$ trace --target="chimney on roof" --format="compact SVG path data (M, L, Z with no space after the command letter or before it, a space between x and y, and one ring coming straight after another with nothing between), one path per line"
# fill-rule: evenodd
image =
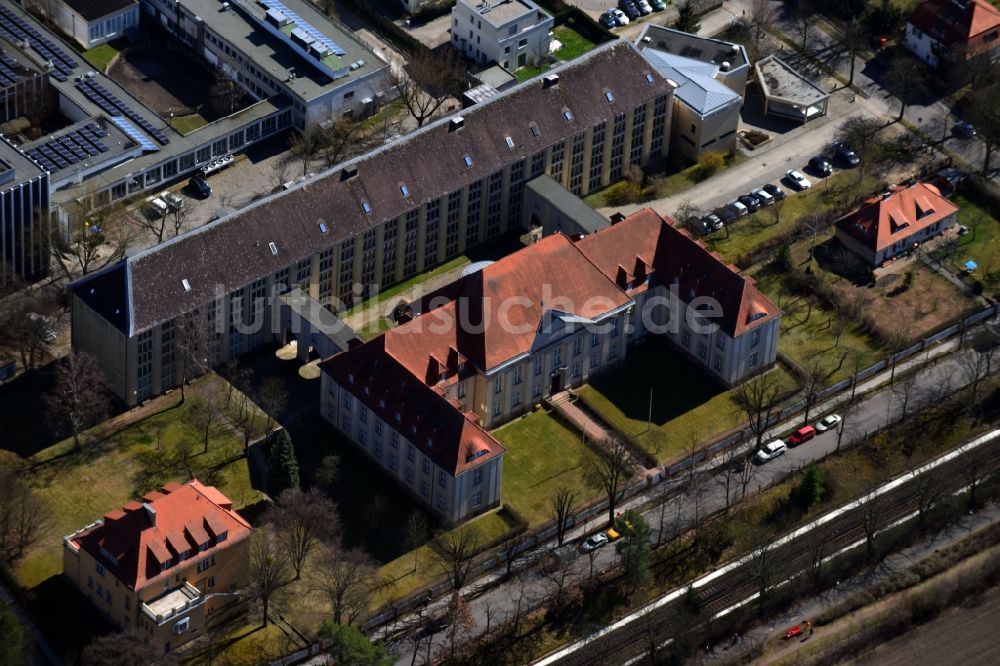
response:
M616 212L610 216L610 224L613 225L623 221L627 218L625 215L619 212Z
M647 266L645 261L641 257L636 257L635 266L633 273L636 279L636 281L640 282L646 278L647 272Z
M627 271L623 266L619 265L616 276L616 283L620 288L624 289L628 287L629 281L629 276Z
M357 176L357 169L356 165L349 165L351 166L346 166L342 169L340 178L341 182L345 181Z
M144 503L143 507L146 511L150 521L153 526L157 525L156 524L156 510L148 503Z
M440 379L440 365L437 359L433 356L429 356L427 372L425 380L426 384L431 386L438 383Z
M557 86L559 82L559 74L549 74L543 77L543 89L545 89Z
M452 132L456 131L460 129L464 126L464 117L460 116L455 116L449 120L449 124L448 131Z

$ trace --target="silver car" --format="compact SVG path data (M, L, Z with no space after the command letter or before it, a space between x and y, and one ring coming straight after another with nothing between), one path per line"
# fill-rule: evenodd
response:
M768 443L760 450L756 454L756 460L760 463L765 463L774 459L784 454L787 449L786 444L780 439Z

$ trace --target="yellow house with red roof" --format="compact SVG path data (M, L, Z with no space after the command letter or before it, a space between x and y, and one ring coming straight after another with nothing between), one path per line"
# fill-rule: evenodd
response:
M203 634L206 616L238 601L240 589L247 584L249 537L253 531L249 523L232 509L232 501L215 488L193 480L184 484L170 483L117 510L110 511L95 522L64 538L63 574L111 622L123 630L134 630L167 652Z

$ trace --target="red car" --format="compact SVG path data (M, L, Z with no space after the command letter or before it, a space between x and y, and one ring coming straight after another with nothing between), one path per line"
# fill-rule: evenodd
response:
M802 634L802 630L800 626L796 625L787 631L784 636L785 640L800 636Z
M789 440L792 445L798 445L811 439L816 436L816 431L814 427L810 425L805 425L797 430L791 435Z

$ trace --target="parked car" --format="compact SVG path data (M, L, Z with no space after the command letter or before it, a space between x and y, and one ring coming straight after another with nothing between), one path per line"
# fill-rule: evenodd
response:
M606 545L609 541L607 536L603 533L599 533L593 535L584 541L581 546L581 550L584 552L591 552Z
M144 207L146 216L151 219L163 218L167 213L169 209L167 203L160 198L155 196L146 198Z
M636 20L641 17L641 13L634 3L629 0L621 0L618 7L632 20Z
M970 123L966 121L959 121L953 128L953 133L958 137L964 139L970 139L976 136L977 132L976 128Z
M761 188L758 188L751 190L750 194L757 199L762 206L770 206L775 202L775 198L768 192Z
M764 463L774 459L782 455L786 452L787 448L784 442L779 439L768 443L760 450L756 452L755 459L760 463Z
M176 211L181 210L184 206L184 199L176 194L169 192L165 192L160 195L160 197L166 204L170 211Z
M616 8L608 9L608 14L613 18L618 26L624 26L629 24L630 20L628 16L620 9Z
M822 419L816 424L815 429L819 432L823 432L829 429L835 428L842 420L842 416L835 414L830 414Z
M807 441L816 436L817 432L813 426L809 425L805 425L793 432L789 441L791 445L798 445Z
M741 201L737 200L732 201L727 203L726 206L728 208L734 213L737 218L741 218L749 214L749 209Z
M833 145L835 157L843 163L851 167L857 166L860 162L860 160L856 153L847 145L838 142Z
M760 209L762 204L756 197L751 194L745 194L738 197L738 201L748 208L749 213L753 213Z
M727 207L720 207L713 212L720 218L724 225L732 224L737 218L736 213Z
M786 177L794 189L801 191L811 187L811 183L801 172L794 170L790 170L786 173Z
M635 0L636 6L642 15L645 16L651 14L653 10L647 0Z
M606 531L606 537L608 541L615 541L621 538L621 535L613 526Z
M785 192L777 185L770 183L766 183L762 189L773 197L774 199L779 201L784 199L786 196Z
M714 213L710 213L703 220L706 226L709 231L722 229L724 225L723 221L718 215Z
M610 11L600 14L599 21L602 26L609 29L616 27L619 25L617 21Z
M653 10L657 12L666 10L667 3L663 0L650 0L650 5L652 6Z
M207 198L212 194L212 189L204 178L200 176L194 176L189 181L189 185L198 196L202 198Z
M824 177L829 176L834 171L832 166L825 158L818 156L810 158L808 165L813 171L815 173Z

